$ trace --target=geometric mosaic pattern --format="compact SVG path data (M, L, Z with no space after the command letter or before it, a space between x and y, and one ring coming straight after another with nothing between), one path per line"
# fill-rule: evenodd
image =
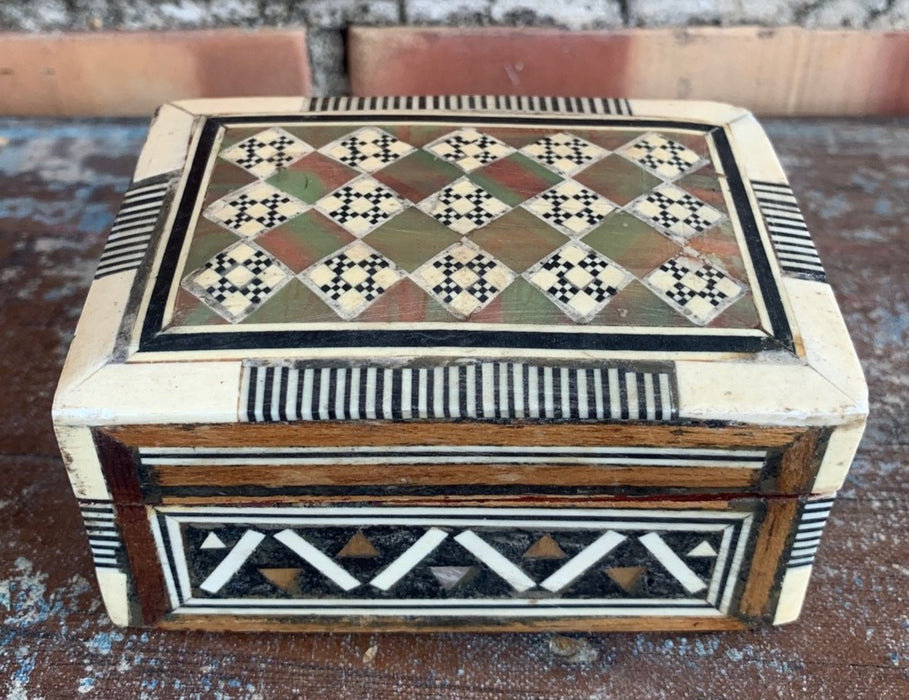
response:
M699 325L707 324L726 307L744 293L744 286L717 268L701 260L685 255L681 255L667 261L645 278L644 282L658 293L661 299L675 307Z
M290 279L291 273L284 265L253 244L245 241L239 241L210 259L184 280L184 285L205 301L217 312L232 322L238 322L260 306Z
M222 158L239 166L257 177L266 178L296 161L311 151L311 146L279 127L272 127L239 142L221 153Z
M538 141L522 148L520 152L542 164L555 172L565 176L570 176L607 155L607 151L577 136L562 132L545 136Z
M319 149L320 152L344 164L368 173L374 172L394 162L415 149L382 129L371 127L363 127Z
M701 164L705 161L695 152L683 145L657 133L650 133L616 151L651 173L665 179L673 179Z
M460 508L242 508L194 507L180 511L159 506L152 524L162 561L171 603L177 614L217 605L221 610L249 615L347 615L366 605L370 615L487 616L526 617L569 615L574 607L594 616L638 614L714 616L728 614L735 604L734 595L753 518L748 512L644 509L581 511L561 508L483 509L482 517ZM213 532L226 547L204 549L203 545ZM698 549L714 551L714 556L688 554Z
M571 180L565 180L557 185L525 203L524 207L565 234L571 236L581 235L595 227L616 208L607 200L594 192Z
M491 163L512 153L515 149L490 136L483 133L474 128L464 128L446 135L426 146L426 150L456 165L465 171L469 172Z
M516 278L514 272L469 241L465 239L443 250L414 273L414 280L455 315L460 318L466 318L487 305Z
M717 223L723 218L720 212L675 185L666 184L656 188L632 203L630 208L632 212L657 229L667 234L685 240L705 232Z
M419 203L418 207L440 222L458 233L466 234L487 224L494 219L510 210L510 207L465 177L452 183L444 189Z
M205 209L204 215L211 220L240 235L251 238L282 224L304 212L309 206L290 195L264 182L257 182L230 193Z
M610 302L615 295L633 279L629 273L601 254L578 242L570 242L524 273L525 278L539 289L578 324L587 322Z
M365 175L346 184L320 200L315 204L316 208L357 237L365 235L405 209L407 204L391 190L372 178Z
M195 314L206 323L241 321L266 303L295 275L342 320L351 321L404 278L438 302L455 319L469 319L492 304L514 305L519 298L549 323L611 323L643 303L641 295L656 294L664 303L645 301L648 311L634 322L645 325L708 324L748 292L742 264L714 265L716 246L738 245L717 202L690 185L687 176L708 161L695 151L694 135L616 130L604 141L595 129L534 130L529 139L513 127L423 125L403 128L392 121L387 124L355 126L327 137L315 126L250 129L218 155L259 180L218 182L225 194L202 211L205 218L253 245L243 247L216 241L222 251L183 278L182 286L221 318ZM765 215L781 257L809 265L787 194L768 189ZM754 329L758 316L746 299L745 312L731 321ZM619 296L619 311L597 316ZM413 311L396 303L388 310L402 316ZM501 296L513 284L523 285L521 293ZM498 312L478 319L492 323Z
M345 320L354 318L377 299L403 276L394 264L361 241L355 241L340 251L317 263L302 274L301 279Z

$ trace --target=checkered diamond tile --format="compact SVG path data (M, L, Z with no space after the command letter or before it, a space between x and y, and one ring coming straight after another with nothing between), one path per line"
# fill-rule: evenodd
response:
M404 276L396 265L362 241L358 240L316 263L301 274L300 279L332 308L341 317L349 321L357 316Z
M481 227L510 210L510 206L495 197L466 177L462 177L424 200L417 205L420 209L455 231L463 235Z
M578 241L570 241L523 273L523 277L540 290L575 322L584 323L589 321L612 300L616 294L633 280L632 276L616 263Z
M706 162L702 157L687 147L659 133L649 133L620 148L617 152L652 173L664 179L673 179L701 164Z
M677 186L670 184L664 184L635 200L629 207L631 212L660 231L684 241L707 231L723 218L722 213Z
M286 222L309 209L309 205L286 193L264 182L256 182L232 192L211 204L203 213L205 217L242 236L251 238Z
M516 279L513 271L471 242L464 239L444 250L421 267L412 275L413 279L457 317L466 318L486 306Z
M425 146L425 150L454 164L468 172L489 164L514 152L515 149L496 139L473 128L464 128L450 133Z
M319 149L320 152L348 166L370 173L380 170L415 150L415 148L383 130L375 127L363 127Z
M568 236L581 236L596 226L616 208L607 200L591 190L572 180L566 180L521 205Z
M183 287L201 299L222 316L233 323L239 322L262 305L292 277L292 273L281 263L256 245L246 241L239 241L211 258L183 280Z
M723 271L692 255L682 254L670 259L644 278L644 283L654 291L663 300L699 325L705 325L746 292L745 287Z
M316 208L355 236L361 237L380 226L394 216L402 212L409 204L390 189L370 176L364 175L344 185L315 203Z
M520 149L521 153L535 160L551 170L565 176L571 176L595 162L606 156L609 152L598 146L573 135L561 132L545 136L539 140Z
M291 164L313 150L310 145L279 127L273 127L262 131L227 148L220 154L222 158L241 167L259 178L265 179Z

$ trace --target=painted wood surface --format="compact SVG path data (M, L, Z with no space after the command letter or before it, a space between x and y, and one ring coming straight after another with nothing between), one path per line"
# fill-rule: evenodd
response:
M801 622L781 630L702 637L644 634L621 636L470 636L431 635L403 638L392 635L219 635L124 632L111 628L97 606L88 553L46 421L48 399L67 331L59 319L73 318L101 247L100 229L110 224L142 129L126 126L38 131L26 124L4 125L8 134L24 134L2 151L10 190L24 195L6 216L20 243L6 254L9 273L27 293L4 301L5 328L13 344L46 348L46 354L24 354L10 375L16 395L31 397L25 405L6 405L3 459L9 492L2 513L11 535L4 546L13 564L6 575L11 593L4 627L14 635L4 649L10 689L25 688L31 694L71 694L76 689L188 695L214 690L240 697L320 688L323 694L389 696L403 689L461 696L558 697L629 692L629 687L657 696L666 688L668 669L683 683L672 691L673 696L724 695L733 686L798 694L806 686L828 695L905 695L902 563L898 509L906 496L894 478L903 454L898 437L901 418L900 348L907 342L897 320L906 311L897 223L906 198L896 174L909 149L899 128L842 124L773 124L774 135L807 196L806 215L815 235L850 321L868 330L856 338L860 353L869 363L876 414L856 467L830 519L829 535L820 553L813 588L826 587L827 595L812 596ZM44 171L22 159L23 150L49 143L94 172ZM67 208L30 216L27 201L60 200L50 192L63 184L87 199L77 199ZM192 670L183 670L178 652L194 645ZM94 247L73 246L72 230L81 228ZM83 564L61 566L81 546ZM841 172L854 173L844 194ZM257 665L264 654L273 660L267 669ZM889 152L880 153L879 143L891 143Z

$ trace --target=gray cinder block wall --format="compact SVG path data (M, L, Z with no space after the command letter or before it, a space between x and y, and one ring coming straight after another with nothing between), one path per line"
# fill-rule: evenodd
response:
M94 30L191 29L230 27L306 26L309 30L309 47L316 93L340 93L346 90L344 29L351 24L372 25L497 26L543 26L576 30L679 26L725 26L751 24L771 26L794 25L817 28L909 29L909 0L1 0L0 5L0 30L31 32Z

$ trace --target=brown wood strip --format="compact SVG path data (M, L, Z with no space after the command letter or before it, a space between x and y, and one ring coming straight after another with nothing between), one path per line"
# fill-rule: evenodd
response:
M311 446L366 445L379 446L410 445L505 445L600 446L735 447L745 448L786 446L805 432L804 428L758 427L722 427L685 425L623 424L559 424L523 423L501 424L466 422L449 423L416 421L404 423L372 421L358 421L356 430L351 430L351 422L325 422L288 424L180 425L137 425L102 428L106 433L127 444L146 447L213 446Z
M654 466L617 467L563 466L518 466L495 464L429 465L367 465L187 466L173 465L152 467L150 471L151 481L162 487L261 485L271 487L281 487L311 485L340 486L367 485L392 486L396 485L455 486L468 484L549 486L570 484L576 486L681 487L693 489L722 488L752 488L757 484L759 470L716 467L709 468Z
M795 523L795 518L798 507L798 498L782 499L778 498L766 501L766 514L761 524L751 557L751 561L763 563L752 567L742 596L739 608L742 614L754 618L759 618L770 615L769 605L774 587L778 585L783 567L782 555Z
M142 496L136 471L135 451L99 431L94 431L94 440L106 479L113 495L116 514L130 566L130 579L135 589L145 625L151 625L161 617L170 607L166 591L166 586L157 556L157 550L150 527L146 508L142 503Z
M658 617L566 618L554 620L514 620L499 624L481 623L474 624L462 619L449 620L447 624L391 618L373 618L368 621L355 621L340 619L325 619L321 621L292 621L285 619L255 619L226 616L222 619L205 616L175 615L162 620L157 626L162 629L179 630L205 629L210 631L271 632L364 632L372 630L387 632L445 632L450 633L487 632L550 632L586 630L593 632L718 631L746 629L746 625L738 620L726 617L715 618L693 617Z

